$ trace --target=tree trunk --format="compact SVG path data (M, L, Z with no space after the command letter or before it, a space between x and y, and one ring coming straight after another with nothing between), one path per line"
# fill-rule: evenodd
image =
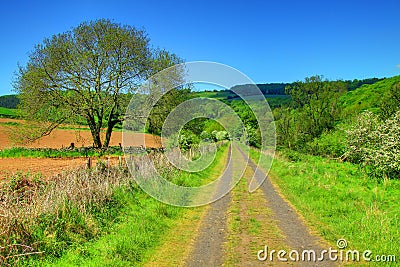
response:
M119 121L109 121L108 124L105 137L104 143L104 147L108 147L109 145L109 144L111 137L112 131L114 127L117 123Z
M97 127L96 128L96 124L94 118L90 117L87 117L87 121L90 129L91 131L92 137L93 139L94 147L98 148L102 148L102 145L100 135L101 128Z
M102 148L102 144L100 136L100 132L95 129L90 131L92 132L91 133L93 138L94 146L97 148Z

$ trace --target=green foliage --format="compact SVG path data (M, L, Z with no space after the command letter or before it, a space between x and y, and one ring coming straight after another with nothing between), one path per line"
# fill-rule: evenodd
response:
M396 112L400 110L400 81L392 86L387 90L385 95L383 97L380 104L380 114L382 119L387 119L393 116Z
M164 94L162 96L152 109L148 118L146 128L147 132L158 135L161 135L161 131L165 120L170 112L174 109L180 104L193 97L190 89L186 88L175 88ZM190 124L193 126L196 124Z
M274 110L274 114L277 124L278 144L286 146L290 148L301 149L305 147L306 143L310 142L321 135L325 131L329 131L333 130L339 118L341 110L338 104L339 98L346 90L345 82L339 81L334 82L325 80L320 76L307 77L304 82L297 82L290 85L286 88L288 94L290 94L292 100L291 107L282 107Z
M184 131L184 130L179 133L179 144L180 148L184 150L188 150L194 147L197 147L201 140L200 140L199 136L195 134L190 131Z
M254 128L251 126L246 126L247 138L248 145L258 148L262 147L261 146L261 134L259 129L258 128Z
M229 135L227 131L214 131L211 133L214 138L215 135L215 140L218 141L229 140Z
M371 174L380 177L398 177L399 173L398 144L398 117L394 115L400 109L400 75L386 80L370 79L360 82L355 80L353 84L365 84L356 90L344 93L344 88L348 87L349 82L334 82L322 81L321 76L306 78L305 82L293 83L286 88L293 101L291 107L283 107L275 109L274 113L277 123L277 144L306 153L350 160L355 163L360 163ZM357 119L359 113L364 110L370 110ZM381 123L380 118L386 120Z
M223 131L224 129L222 125L216 121L211 119L210 119L204 122L204 131L205 131L209 134L213 132L214 131Z
M286 86L290 84L284 83L268 83L266 84L256 84L256 85L264 95L284 95ZM245 84L241 85L237 85L231 88L237 91L240 91L244 93L254 86L253 84Z
M300 131L309 136L307 138L313 138L318 136L326 129L332 129L340 113L340 109L338 107L338 99L346 90L344 82L338 81L335 82L323 81L322 76L312 76L314 77L305 78L305 82L298 82L287 87L287 92L291 95L294 108L299 108L300 117L305 120L301 122L304 126Z
M238 101L236 100L231 102L231 106L235 112L236 112L243 122L245 126L248 126L253 128L256 129L258 128L258 123L256 118L253 112L249 106L242 100Z
M361 80L355 79L351 81L350 80L346 81L345 81L348 85L348 90L351 91L352 91L366 84L373 84L380 81L384 79L374 78L368 78Z
M328 131L323 132L320 136L307 144L307 148L308 152L314 155L318 155L322 156L338 158L343 156L346 153L347 149L346 145L347 137L345 130L341 129L341 126L338 126L336 130Z
M179 147L185 151L186 151L193 148L198 148L201 141L216 142L227 140L229 140L229 136L228 132L224 131L217 131L215 130L210 133L206 131L203 131L200 135L196 134L189 130L182 130L179 134L177 142L178 140L179 144Z
M228 90L223 90L219 91L203 91L195 92L196 97L211 98L223 101L231 100L237 97L232 91Z
M240 97L230 90L215 91L217 92L205 91L195 92L195 95L198 97L210 98L217 99L226 103L229 105L231 101L241 101ZM274 92L275 89L266 89L266 93L264 95L270 105L271 109L279 107L286 105L290 102L290 96L285 94L285 89L286 83L283 87L278 89L279 94L272 93L268 93L269 91ZM258 83L257 87L258 86L263 93L263 85ZM281 86L283 84L278 84Z
M291 100L290 96L286 95L266 95L266 100L267 100L269 105L272 110L283 106L287 106L289 105Z
M189 131L198 136L200 136L203 131L207 131L206 124L208 125L211 122L216 122L207 118L196 118L186 123L183 128L183 131Z
M300 162L305 159L306 155L303 154L294 150L288 149L281 149L280 152L284 154L287 160L291 161L292 162ZM257 154L256 152L255 154Z

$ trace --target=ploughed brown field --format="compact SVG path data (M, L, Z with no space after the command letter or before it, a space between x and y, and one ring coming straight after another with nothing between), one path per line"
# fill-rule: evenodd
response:
M82 130L68 129L55 129L50 135L46 136L31 144L18 145L14 144L10 136L13 130L19 129L15 126L4 124L8 122L17 122L21 123L22 121L10 119L0 118L0 149L16 147L39 148L53 148L57 149L69 147L71 143L75 143L75 147L87 147L92 146L92 139L90 131L81 126ZM79 158L62 158L58 159L42 158L0 158L0 179L7 178L18 172L41 173L44 178L50 177L68 169L74 169L85 166L87 160L83 157ZM161 146L161 137L145 134L143 139L143 134L138 133L129 135L130 145L139 147L145 143L146 147L150 147L157 148ZM110 146L118 146L122 141L122 132L118 131L112 133L110 142ZM118 164L118 157L109 157L111 165ZM107 157L101 160L107 160ZM96 158L93 163L96 164Z

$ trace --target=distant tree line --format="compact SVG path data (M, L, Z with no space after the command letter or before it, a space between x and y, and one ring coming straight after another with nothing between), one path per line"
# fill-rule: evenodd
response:
M361 80L355 79L351 81L349 80L345 81L348 85L348 90L351 91L356 89L360 87L365 84L373 84L384 79L385 78L369 78Z
M0 96L0 107L8 108L13 109L17 108L18 104L20 103L20 99L16 96L18 95L3 95L5 96Z
M286 86L290 84L288 83L269 83L265 84L256 84L257 86L264 95L282 95L286 94L285 91ZM237 85L231 88L233 89L244 94L248 91L248 88L253 86L255 85L246 84L242 85Z
M274 83L256 84L257 86L264 95L286 95L288 94L286 90L287 86L292 86L297 83L295 82L293 83ZM354 90L366 84L373 84L384 79L385 78L367 78L369 79L364 79L360 80L356 79L352 80L346 80L342 81L347 90L350 91ZM249 87L254 85L250 85L246 84L244 85L237 85L233 87L234 89L239 91L245 93ZM226 90L229 91L231 90Z

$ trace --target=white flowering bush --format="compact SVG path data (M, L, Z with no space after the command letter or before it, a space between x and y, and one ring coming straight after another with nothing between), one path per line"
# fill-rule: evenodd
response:
M361 164L367 167L373 173L377 175L392 178L400 178L400 111L394 114L394 116L384 121L380 121L378 116L366 110L357 120L357 122L351 129L347 131L347 157L350 161Z
M216 134L216 139L219 141L225 140L229 140L229 135L227 131L218 131Z
M217 131L215 130L211 132L210 137L211 139L215 141L215 142L224 140L228 140L230 139L229 135L227 131Z

